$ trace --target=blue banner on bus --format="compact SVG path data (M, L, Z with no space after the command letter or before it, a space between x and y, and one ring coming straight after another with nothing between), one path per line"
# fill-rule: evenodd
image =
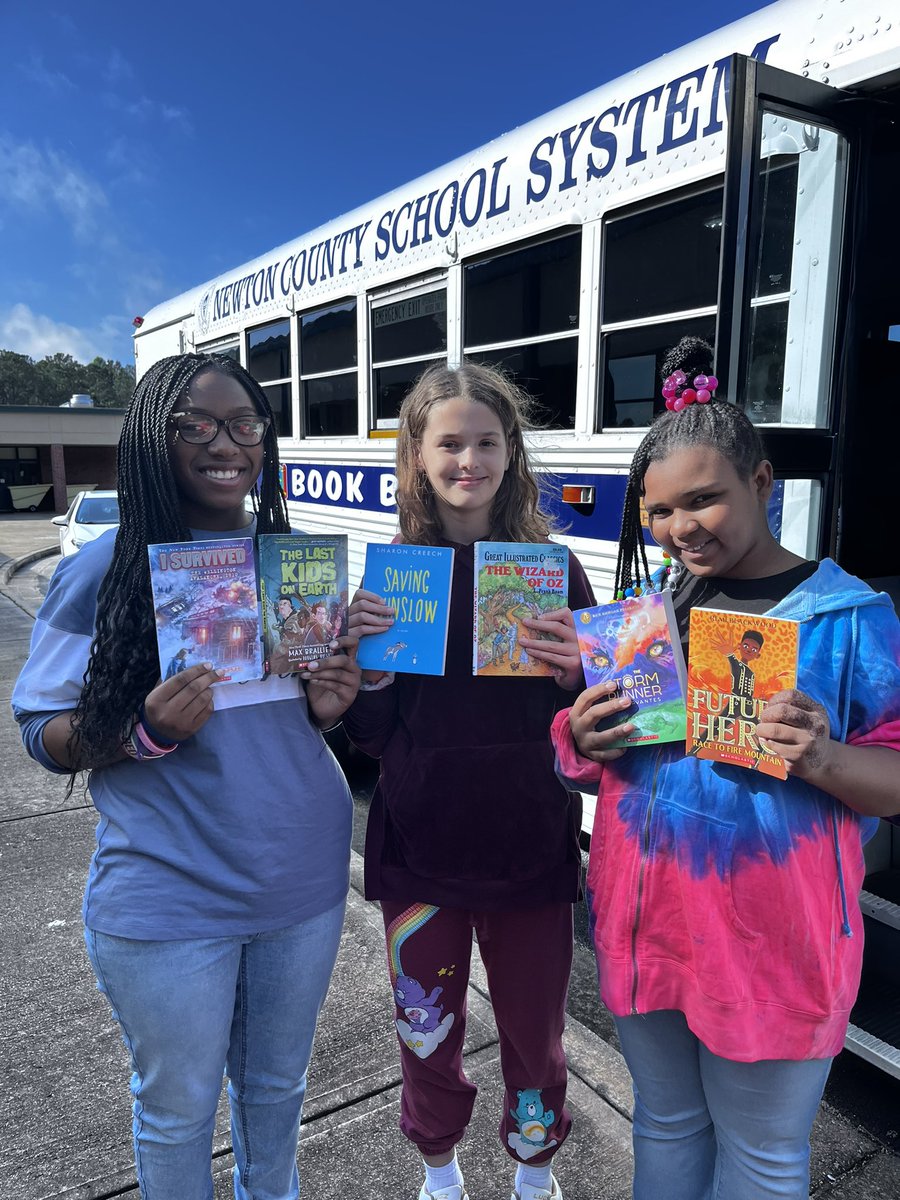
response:
M283 463L281 468L283 490L288 501L336 507L345 507L385 513L395 513L396 474L393 469L386 467Z
M627 477L623 474L568 474L542 472L540 476L544 507L554 518L559 531L572 537L612 542L618 541ZM395 513L396 473L391 467L284 463L281 468L283 490L288 501L390 514ZM775 483L768 507L769 524L776 539L781 539L784 483L780 480ZM563 499L563 488L576 488L585 502L569 502ZM648 545L655 544L644 521L644 538Z

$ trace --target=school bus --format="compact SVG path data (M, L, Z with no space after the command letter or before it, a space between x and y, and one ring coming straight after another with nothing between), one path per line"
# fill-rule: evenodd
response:
M378 199L152 309L134 337L138 376L161 356L196 349L237 357L265 388L276 415L284 484L293 520L309 532L349 532L351 577L360 578L365 544L395 532L393 442L400 399L429 362L484 361L504 365L539 403L542 429L530 437L548 495L600 596L610 592L625 477L634 448L660 407L659 364L666 349L688 332L714 342L720 390L762 427L777 480L770 518L780 542L808 558L830 554L849 571L898 596L900 544L883 526L892 508L900 367L900 224L896 217L900 155L900 19L870 0L781 1L607 84ZM862 991L848 1039L852 1049L900 1078L900 829L885 822L867 849L867 957Z

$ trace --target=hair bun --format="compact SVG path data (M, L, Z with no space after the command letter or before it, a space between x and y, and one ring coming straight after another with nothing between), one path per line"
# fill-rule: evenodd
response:
M695 336L685 336L673 347L668 351L661 365L660 377L663 381L677 371L681 371L687 377L692 378L697 375L708 375L713 373L713 350L710 344L703 339Z

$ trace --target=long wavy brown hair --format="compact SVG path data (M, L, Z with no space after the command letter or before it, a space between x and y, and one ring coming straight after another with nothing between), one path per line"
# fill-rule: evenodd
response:
M524 431L534 427L529 420L535 403L502 371L486 365L465 362L455 369L439 363L428 368L418 379L401 405L396 451L397 499L401 541L413 544L434 545L444 540L433 489L418 463L418 453L430 413L436 405L458 398L487 406L499 419L510 453L510 461L492 505L490 541L545 542L555 527L552 516L543 509L541 491L524 442Z

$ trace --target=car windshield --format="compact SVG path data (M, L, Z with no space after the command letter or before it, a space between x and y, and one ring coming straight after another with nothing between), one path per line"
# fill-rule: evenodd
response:
M119 513L118 500L116 496L101 497L97 496L88 496L83 499L78 508L75 519L79 524L117 524L119 520Z

